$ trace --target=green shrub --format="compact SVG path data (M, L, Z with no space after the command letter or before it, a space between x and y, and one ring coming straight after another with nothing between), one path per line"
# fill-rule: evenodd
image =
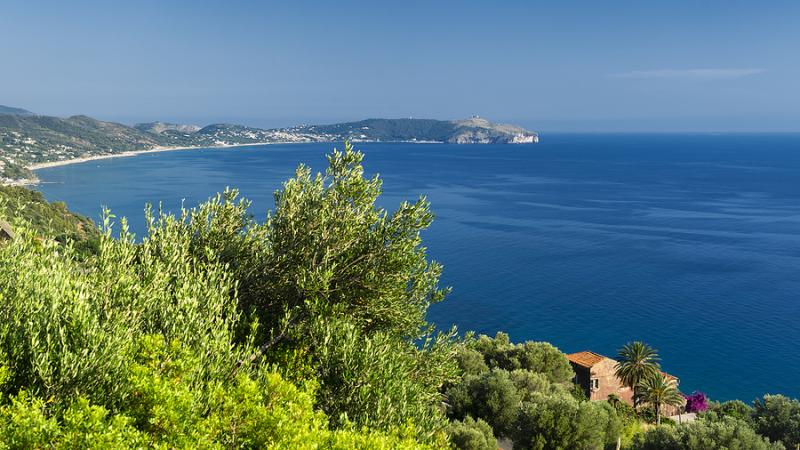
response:
M49 414L46 402L21 391L10 403L0 408L0 448L129 448L144 447L167 448L254 448L295 449L333 448L337 449L362 448L387 449L445 448L443 437L429 445L417 441L417 430L411 425L396 428L387 433L349 426L339 430L330 430L325 414L314 410L314 382L301 389L286 381L277 373L263 370L253 376L241 373L227 383L213 383L210 397L192 388L190 373L196 370L200 356L177 342L167 345L159 336L143 337L129 381L132 387L126 408L130 415L114 414L81 398L77 398L60 414Z
M651 428L634 438L632 450L705 450L709 449L774 450L781 450L785 447L779 443L772 443L757 434L744 422L731 418L725 418L719 421L715 421L700 419L688 424L673 426L663 425Z
M709 409L722 417L730 417L750 423L752 422L753 410L754 408L741 401L737 400L730 401L726 401Z
M460 370L461 370L464 375L478 375L489 370L489 368L485 363L483 355L478 351L463 345L459 347L455 356Z
M400 427L407 423L415 423L421 435L430 440L442 433L447 424L446 418L440 405L441 399L440 389L443 383L454 378L456 371L448 336L431 339L420 348L411 343L399 340L386 333L364 334L356 325L334 321L325 321L315 327L313 345L316 349L314 359L320 382L319 403L323 410L332 417L338 426L349 420L359 426L388 430Z
M198 350L202 356L196 380L222 377L246 349L233 347L232 332L238 317L235 304L230 297L234 284L222 265L198 263L188 250L188 242L167 220L161 227L151 229L151 235L140 245L134 245L130 236L123 232L120 240L113 240L108 234L101 238L98 254L90 263L80 261L72 245L63 246L48 240L40 241L26 228L19 228L19 238L0 248L0 296L4 305L0 310L0 354L10 371L9 381L4 386L6 393L12 394L24 389L33 395L50 399L54 408L68 407L74 397L83 396L93 403L114 410L127 394L126 381L135 344L139 337L149 334L159 334L169 341L177 339Z
M472 375L465 377L462 383L450 387L446 392L446 397L449 404L449 413L452 418L462 420L469 416L483 419L491 424L497 437L506 437L511 431L511 426L515 419L521 401L521 397L509 373L501 369L494 369L476 376Z
M497 450L498 446L497 441L493 434L491 426L481 419L475 420L468 415L463 421L452 421L448 427L448 434L453 445L456 449L465 450Z
M63 202L47 202L41 193L21 187L0 185L0 219L4 219L8 222L25 226L32 229L37 235L53 239L62 244L71 242L77 251L78 255L84 258L97 253L100 237L100 233L97 227L90 219L69 211Z
M515 449L602 449L605 445L615 443L620 435L622 424L612 407L604 402L582 402L565 393L558 395L539 395L529 402L524 402L519 409L511 434Z
M520 344L511 343L507 334L500 332L493 338L481 334L474 344L474 348L484 356L487 365L491 368L498 368L510 371L518 369L523 369L547 375L549 381L556 383L565 383L572 379L574 373L565 355L549 343L528 341Z
M755 401L752 415L755 431L773 441L780 441L788 448L800 447L800 401L780 395L765 395L763 398Z

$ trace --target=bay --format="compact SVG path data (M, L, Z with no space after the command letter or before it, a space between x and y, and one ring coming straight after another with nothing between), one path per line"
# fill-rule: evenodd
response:
M682 391L702 390L717 400L737 398L747 401L768 392L800 397L800 352L800 176L800 134L544 134L539 145L469 145L374 143L357 145L365 154L366 171L384 178L384 193L379 204L389 209L425 194L431 202L437 219L423 237L431 257L445 265L443 283L454 287L449 299L432 307L428 318L439 325L490 334L502 329L514 340L545 340L568 352L589 349L611 356L629 340L644 340L660 350L665 370L681 378ZM39 170L40 189L49 200L64 201L72 209L98 220L104 205L118 217L127 216L135 233L145 234L143 207L148 201L175 212L184 204L191 207L231 185L253 202L252 213L260 220L273 205L273 194L301 162L324 171L326 155L336 144L320 143L176 151L94 161Z

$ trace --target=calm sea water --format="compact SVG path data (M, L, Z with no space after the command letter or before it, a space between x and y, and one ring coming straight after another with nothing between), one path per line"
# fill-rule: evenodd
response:
M800 135L545 135L537 146L402 144L363 144L367 171L383 175L385 192L380 203L391 209L402 200L428 195L438 219L423 237L431 255L445 266L444 282L455 289L448 300L432 308L429 318L440 325L492 334L503 329L515 340L548 340L566 352L590 349L612 356L627 340L642 339L660 350L665 370L680 377L683 391L702 390L719 399L740 398L748 401L766 392L800 396L800 172ZM142 233L144 203L161 201L166 208L177 209L183 199L190 206L229 186L236 186L253 201L253 214L261 219L272 206L272 194L302 161L321 171L331 144L249 146L232 150L196 150L143 155L40 170L41 189L50 200L63 200L73 209L97 219L102 204L129 218L135 231Z

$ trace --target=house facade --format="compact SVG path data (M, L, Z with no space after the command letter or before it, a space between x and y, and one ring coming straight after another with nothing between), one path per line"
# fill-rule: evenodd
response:
M633 404L633 392L631 388L623 385L621 381L615 375L617 361L611 358L589 351L583 351L566 355L575 373L574 382L582 388L588 399L593 401L606 400L610 394L615 394L628 404Z
M633 405L633 389L623 384L616 374L617 360L589 351L583 351L566 355L575 373L575 377L573 381L581 387L589 400L596 401L606 400L610 394L614 394L629 405ZM679 408L666 406L662 411L667 415L678 414ZM669 374L662 372L663 375L679 383L679 379Z

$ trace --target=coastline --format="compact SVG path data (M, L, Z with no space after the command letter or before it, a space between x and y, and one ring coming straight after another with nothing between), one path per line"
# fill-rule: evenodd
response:
M27 166L25 168L34 172L38 170L107 159L138 156L144 154L187 150L210 149L221 149L250 146L276 145L310 143L308 142L276 142L260 142L214 145L192 146L178 146L156 147L140 150L133 150L116 153L83 157L38 163ZM11 186L33 186L41 183L37 176L35 178L11 180L0 180L0 185ZM436 141L419 140L409 141L384 141L354 140L353 143L372 143L376 142L395 143L437 144L441 144L444 142Z
M274 144L274 142L256 142L252 143L230 144L221 145L199 146L157 147L141 150L134 150L111 154L91 156L63 160L46 162L33 164L25 168L34 171L47 168L56 167L87 162L98 160L135 156L143 154L187 150L206 149L220 149L247 146L254 146Z
M63 166L107 159L137 156L144 154L186 150L209 149L221 149L237 147L276 144L276 142L256 142L252 143L247 143L201 146L181 146L155 147L147 149L126 151L112 154L99 155L38 163L27 166L25 168L34 172L41 169ZM33 178L12 180L0 180L0 185L11 186L34 186L40 183L38 176Z

